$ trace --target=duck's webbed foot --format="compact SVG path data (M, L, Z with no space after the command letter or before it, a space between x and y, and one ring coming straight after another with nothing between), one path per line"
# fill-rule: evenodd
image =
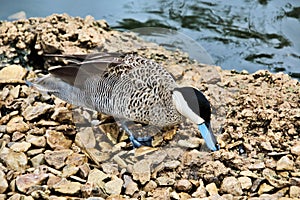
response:
M129 138L134 148L138 148L142 146L152 146L152 144L153 136L151 135L145 134L145 130L147 132L146 128L144 131L143 127L134 127L134 129L131 129L127 126L134 124L134 122L126 121L122 121L121 124L121 126L126 132L129 136Z

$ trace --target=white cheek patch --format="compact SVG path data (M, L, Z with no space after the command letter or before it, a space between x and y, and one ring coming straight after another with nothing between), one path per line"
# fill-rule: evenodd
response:
M189 119L193 122L197 124L201 124L205 122L201 117L194 112L193 111L188 105L188 104L185 100L181 93L177 91L173 91L172 97L173 99L174 104L179 113L180 113L184 116Z

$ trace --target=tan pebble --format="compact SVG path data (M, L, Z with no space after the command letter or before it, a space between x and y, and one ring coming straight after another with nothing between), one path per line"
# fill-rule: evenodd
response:
M208 195L213 196L217 194L218 194L218 189L215 183L209 183L211 184L207 184L205 188L206 188L206 191L210 194Z
M294 168L294 163L288 156L284 156L280 158L277 162L276 170L293 170Z
M113 160L117 163L119 167L124 168L128 167L127 166L126 162L119 156L117 155L116 154L113 158Z
M263 161L257 161L254 163L249 165L248 168L252 170L264 169L265 167L265 165Z
M164 176L160 177L159 176L156 180L158 184L158 185L163 186L173 186L175 184L175 180L171 178Z
M155 181L151 180L147 183L146 183L145 187L143 189L144 191L149 192L150 192L157 188L157 183Z
M68 156L72 154L73 151L68 149L64 150L62 150L54 151L46 150L45 153L45 159L48 164L53 166L56 168L54 169L59 169L65 165L65 161Z
M85 153L90 156L89 157L89 158L98 165L103 162L106 161L111 158L111 153L109 152L102 152L97 149L93 148L88 148L90 149L85 149Z
M65 178L69 177L76 174L78 172L79 168L77 166L71 165L67 165L63 168L62 173L62 177Z
M79 192L81 187L81 184L77 182L73 182L66 180L68 179L63 178L62 180L57 183L53 185L53 189L57 192L59 192L65 194L75 194Z
M12 136L12 139L10 139L14 142L18 141L25 137L25 134L23 133L18 132L14 132Z
M29 134L29 135L26 136L26 141L37 147L45 147L46 145L46 140L44 136L37 136Z
M296 142L291 148L291 153L295 155L300 156L300 141Z
M27 155L30 156L32 156L43 153L45 149L43 148L39 148L41 149L34 149L27 151Z
M60 125L59 122L51 121L49 121L42 119L36 123L36 125L43 126L56 126Z
M16 152L27 152L27 151L31 146L31 144L27 142L18 142L14 143L11 147L10 145L10 149L11 149Z
M26 193L27 191L30 187L38 185L44 180L48 177L48 174L42 173L37 173L39 174L30 173L32 174L27 174L19 176L16 179L16 183L17 189L21 192Z
M92 128L93 127L86 127L88 128L84 128L80 129L76 135L75 139L75 143L79 146L83 148L94 148L96 144L96 140L94 132Z
M136 180L137 180L141 182L141 184L144 184L150 180L151 173L150 169L151 163L151 161L147 160L141 160L137 162L133 165L133 173L132 171L133 179Z
M200 180L199 183L200 184L197 188L196 190L192 195L192 197L197 198L203 198L207 196L205 186L204 188L204 184L202 180Z
M60 132L52 130L47 130L46 133L46 139L47 143L51 148L56 150L63 149L69 149L72 144L72 140L66 138L62 132Z
M258 194L260 195L264 193L270 192L270 191L274 189L274 187L266 183L264 183L259 187Z
M22 152L15 152L11 150L10 150L5 161L9 169L10 169L21 172L25 169L28 162L28 159L26 155Z
M143 156L147 154L151 153L158 150L160 148L155 148L146 146L142 146L138 148L137 148L134 153L135 157L138 157Z
M265 150L269 151L273 151L273 148L270 142L268 140L267 142L263 142L261 143L261 147Z
M133 181L130 176L126 175L123 176L124 180L124 185L123 185L125 188L125 194L132 196L135 192L139 191L138 184Z
M90 168L88 163L84 163L84 164L79 166L80 173L83 177L87 177L91 169Z
M45 160L44 158L44 154L39 154L35 156L30 159L30 161L33 167L38 167L43 164Z
M105 187L105 191L109 194L120 194L122 189L123 184L123 180L117 177L112 177L112 180L106 183L105 184L104 189Z
M173 161L168 161L164 163L164 166L169 169L176 169L178 167L180 167L178 166L182 163L180 161L176 160L171 160Z
M54 113L52 114L51 119L53 119L55 121L62 122L60 123L67 122L71 122L73 119L72 112L65 107L54 108Z
M241 184L242 189L246 189L247 190L251 188L252 184L252 182L250 178L248 177L244 177L246 176L242 177L239 177L238 180Z
M106 198L106 200L125 200L127 199L122 196L124 195L120 195L114 194L115 195L111 195ZM103 199L98 199L101 200L105 200ZM95 198L94 196L93 199ZM96 200L98 200L97 198Z
M35 119L53 109L54 107L53 105L45 104L47 103L36 102L33 106L29 105L31 106L26 107L22 114L23 114L24 118L29 121Z
M19 97L20 87L20 85L14 87L10 90L10 94L14 99L15 97L15 99Z
M233 195L235 196L239 196L243 194L242 188L240 182L234 177L225 177L222 182L220 190L221 191L224 193L228 193Z
M185 179L182 179L178 181L175 186L177 190L182 191L189 191L192 187L192 185L190 181Z
M268 180L269 183L273 186L277 188L282 188L288 185L289 185L289 181L285 179L278 175L275 171L268 168L267 168L263 170L262 174L264 178Z
M300 198L300 186L291 186L290 189L289 193L291 198Z
M6 191L8 187L8 183L6 179L5 174L1 169L0 172L0 194L2 194Z
M70 165L79 166L84 164L88 162L88 159L86 155L78 153L73 153L67 157L66 164Z
M27 72L26 69L19 65L10 65L0 70L0 83L21 83L25 76Z
M188 193L184 192L180 192L179 194L180 198L180 200L190 200L191 198L191 197Z
M104 180L110 177L110 176L101 171L97 169L92 169L94 170L91 170L88 176L87 182L90 183L94 184L101 188L104 187L104 183L103 180Z
M62 179L62 177L54 175L50 173L49 176L48 180L47 181L47 186L50 188L54 187L52 186L54 185L61 181Z
M252 172L247 170L248 171L241 171L240 174L241 175L253 178L258 178L258 175Z
M8 133L12 133L16 131L23 132L25 132L30 129L29 128L28 124L23 121L23 117L19 116L15 116L17 117L14 117L7 123L6 130Z
M174 191L170 193L170 197L173 199L178 200L180 200L180 195L175 191Z

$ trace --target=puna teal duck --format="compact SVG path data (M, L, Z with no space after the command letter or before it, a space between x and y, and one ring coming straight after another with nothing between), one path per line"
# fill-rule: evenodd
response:
M210 124L211 112L210 103L201 91L193 87L184 87L177 84L172 76L162 66L155 62L137 55L129 54L125 55L117 53L93 53L95 54L65 55L49 55L51 56L60 57L68 61L68 65L64 66L57 66L49 68L49 74L35 81L31 84L38 89L52 94L72 104L84 107L98 111L126 121L133 121L158 127L172 126L180 123L186 118L197 124L200 132L210 150L215 151L219 149L219 146L214 135L211 130ZM151 145L151 137L136 138L126 124L122 122L122 126L129 135L134 147L138 147L142 145Z

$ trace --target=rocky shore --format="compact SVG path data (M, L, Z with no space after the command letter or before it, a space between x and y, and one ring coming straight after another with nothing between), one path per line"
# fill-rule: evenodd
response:
M262 199L300 199L300 83L281 73L273 74L267 71L259 71L253 74L223 70L219 67L201 64L190 60L187 54L177 51L168 51L157 45L143 41L130 32L122 33L111 29L104 20L95 20L89 16L84 19L70 17L66 15L52 15L45 18L33 18L10 22L0 22L0 166L0 199L119 199L223 199L228 200L249 199L253 200ZM180 84L196 86L204 92L213 106L213 129L221 146L221 150L213 153L207 151L195 127L188 121L154 138L154 148L131 149L126 135L117 125L111 117L71 105L53 96L41 93L25 84L25 80L33 78L46 71L50 64L60 62L55 60L45 60L43 55L51 53L86 53L96 51L135 53L160 63L173 75Z

